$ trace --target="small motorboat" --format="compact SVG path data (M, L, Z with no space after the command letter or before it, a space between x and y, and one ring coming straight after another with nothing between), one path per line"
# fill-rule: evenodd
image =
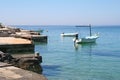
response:
M74 37L79 34L77 33L62 33L61 36L64 37Z

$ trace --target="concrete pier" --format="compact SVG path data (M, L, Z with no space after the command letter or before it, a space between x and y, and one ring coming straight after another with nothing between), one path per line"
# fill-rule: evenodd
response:
M45 35L31 35L27 34L21 35L16 34L13 36L25 39L32 40L34 42L47 42L47 36Z
M18 68L13 66L9 64L0 62L0 80L46 80L48 79L43 76L44 75L39 74L29 71Z
M26 30L18 28L16 28L9 26L5 26L1 24L0 25L0 37L17 37L26 39L33 40L35 42L47 42L47 36L45 35L43 35L39 32L34 31L30 30Z
M34 41L46 42L47 40L47 36L40 35L39 33L33 31L18 29L20 28L13 28L5 26L4 26L0 24L0 51L2 51L0 57L0 80L47 80L42 74L41 76L42 72L42 68L40 64L41 62L42 64L42 56L34 56L22 57L24 56L20 57L20 56L17 58L13 57L10 55L9 56L9 52L10 54L14 53L23 53L21 52L28 53L34 53L34 45L35 47ZM3 63L4 62L6 63ZM29 70L31 71L28 71ZM38 73L40 74L37 74Z
M20 38L8 37L0 37L0 51L2 51L6 53L16 53L20 52L18 53L23 52L34 52L34 43L33 45L32 41L25 39Z

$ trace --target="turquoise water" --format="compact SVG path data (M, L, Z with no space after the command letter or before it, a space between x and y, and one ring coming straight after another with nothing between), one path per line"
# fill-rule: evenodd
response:
M89 29L87 28L78 28L74 26L57 26L53 25L55 26L17 26L24 29L35 30L43 29L45 31L42 33L48 35L48 43L40 43L35 45L35 51L40 52L43 58L43 62L42 65L44 72L43 70L43 74L49 79L47 80L120 80L120 56L120 27L116 26L93 26L92 29L92 33L94 33L99 32L100 38L96 40L98 41L96 43L92 44L74 45L73 41L73 37L61 37L60 34L64 32L77 32L80 34L79 37L83 37L89 34Z

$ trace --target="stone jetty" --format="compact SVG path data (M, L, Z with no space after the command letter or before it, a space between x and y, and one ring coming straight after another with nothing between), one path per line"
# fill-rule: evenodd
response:
M32 56L28 56L14 57L10 54L15 53L20 53L25 52L29 53L30 52L34 53L34 48L35 44L34 43L35 41L40 42L47 42L47 36L42 35L39 33L34 31L24 30L19 28L15 28L7 26L5 26L1 24L0 25L0 80L47 80L42 74L42 69L41 65L42 61L42 56L38 55L40 54L38 52L37 55Z
M19 29L21 28L16 28L9 26L7 26L0 24L0 51L12 53L16 53L21 52L19 53L24 52L34 52L34 43L37 42L47 42L47 37L46 35L42 35L41 33L29 30Z
M28 30L24 30L20 29L20 31L15 33L16 34L12 34L9 36L16 37L17 37L31 40L35 42L47 42L47 36L46 35L42 35L38 32Z
M20 29L21 28L16 28L9 26L5 26L1 24L0 25L0 37L14 37L27 39L31 40L35 42L47 42L47 36L46 35L42 35L41 33L35 31Z

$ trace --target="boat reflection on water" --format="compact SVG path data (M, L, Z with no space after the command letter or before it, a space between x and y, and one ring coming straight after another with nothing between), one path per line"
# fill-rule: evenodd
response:
M91 53L93 47L97 45L96 43L87 43L85 44L74 44L74 47L76 51L80 50L81 51L86 51Z

